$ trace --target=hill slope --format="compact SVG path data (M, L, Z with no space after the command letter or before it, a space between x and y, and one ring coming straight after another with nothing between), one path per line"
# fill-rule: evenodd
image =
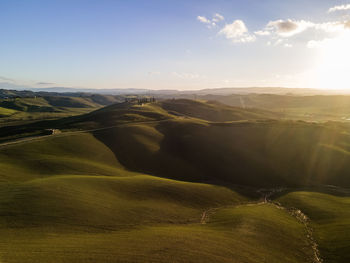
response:
M347 124L328 123L320 124L291 121L272 120L273 113L254 110L245 110L216 103L184 100L170 101L139 105L125 103L108 106L84 115L3 128L0 133L30 133L56 127L64 132L59 134L0 146L0 261L5 262L243 262L251 263L270 262L320 262L315 255L314 239L325 262L347 262L349 243L346 230L350 227L347 197L339 197L339 192L327 193L319 187L301 191L291 188L327 184L350 186L348 177L350 137ZM310 219L309 226L295 216L290 207L301 209ZM287 191L279 193L278 197L262 193L274 193L279 186L288 187ZM278 204L269 201L273 196Z

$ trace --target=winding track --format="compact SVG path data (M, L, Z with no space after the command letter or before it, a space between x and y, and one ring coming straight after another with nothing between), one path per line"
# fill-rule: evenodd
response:
M274 188L270 189L260 189L256 191L261 194L260 200L255 202L249 202L237 205L232 206L225 206L214 208L206 209L202 214L200 221L201 224L206 224L210 220L210 215L214 214L217 210L225 208L243 206L249 206L262 204L266 204L268 203L274 205L276 208L284 210L290 215L296 219L296 220L304 225L306 232L306 237L309 244L313 252L313 256L310 262L317 263L323 263L318 246L313 236L313 230L309 223L310 221L308 217L299 209L295 208L287 208L283 206L278 202L274 202L269 198L276 193L280 192L284 190L283 188Z
M23 144L35 141L39 141L44 140L50 138L63 137L77 134L82 133L88 133L98 131L106 130L114 128L119 127L130 125L145 124L149 124L165 122L171 119L161 119L163 120L149 121L131 122L118 124L116 125L100 128L86 130L72 131L62 132L58 134L49 135L37 136L27 137L14 140L2 143L0 143L0 149L5 147L19 144Z

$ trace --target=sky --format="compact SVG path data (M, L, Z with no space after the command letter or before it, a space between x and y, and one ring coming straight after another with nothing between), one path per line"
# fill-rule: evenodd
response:
M47 87L58 86L86 88L131 88L192 90L196 89L230 87L279 87L337 89L350 89L350 81L347 76L350 69L350 1L326 0L246 0L242 1L232 0L98 0L0 0L0 82L37 87Z

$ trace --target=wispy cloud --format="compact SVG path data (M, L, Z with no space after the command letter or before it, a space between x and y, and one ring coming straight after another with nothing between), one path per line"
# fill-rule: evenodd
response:
M0 76L0 81L13 82L15 82L15 80L13 79L2 76Z
M267 36L271 35L271 32L270 31L262 30L258 30L260 31L256 31L253 33L259 36Z
M203 23L209 24L210 22L210 20L203 16L197 16L197 20Z
M212 19L213 22L217 22L225 20L223 19L225 18L221 15L217 13L213 15L215 16L212 18Z
M222 14L215 13L211 19L208 18L204 16L197 16L197 20L201 22L202 23L207 24L207 27L210 28L215 27L217 24L218 23L224 20L224 16L220 15Z
M53 85L56 83L44 82L37 82L36 85Z
M338 11L350 10L350 4L346 4L348 5L340 5L329 8L328 13L330 13Z
M172 72L171 75L178 78L183 79L190 79L190 80L202 78L205 76L201 75L200 75L196 73L179 72Z

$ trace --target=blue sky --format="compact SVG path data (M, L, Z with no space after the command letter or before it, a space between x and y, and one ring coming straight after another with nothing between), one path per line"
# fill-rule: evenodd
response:
M348 39L343 37L349 30L350 1L322 0L300 0L288 1L266 0L225 1L157 0L150 1L62 0L41 1L37 0L0 0L0 82L31 85L36 87L59 86L99 88L199 89L203 88L257 86L281 86L294 87L333 88L334 78L338 79L336 88L346 88L345 78L337 75L346 70L347 64L342 63L344 50L339 53L337 46ZM318 76L329 70L333 71L328 79L320 81ZM335 66L329 69L329 64L340 64L342 68ZM338 50L334 57L334 48Z

